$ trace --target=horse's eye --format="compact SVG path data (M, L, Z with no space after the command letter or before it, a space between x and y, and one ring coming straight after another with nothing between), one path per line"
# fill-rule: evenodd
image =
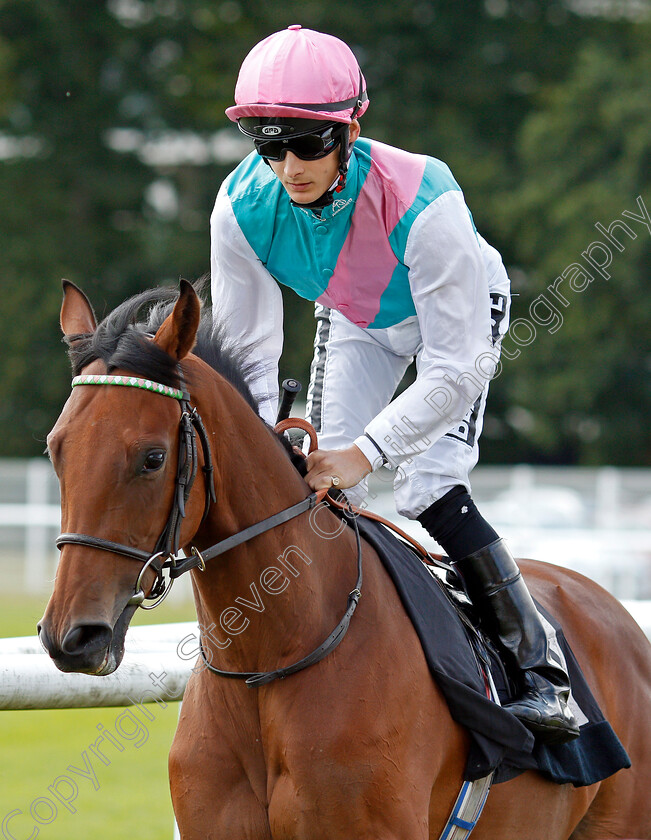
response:
M153 450L147 454L143 463L142 472L145 473L159 470L163 465L165 461L165 452L162 450Z

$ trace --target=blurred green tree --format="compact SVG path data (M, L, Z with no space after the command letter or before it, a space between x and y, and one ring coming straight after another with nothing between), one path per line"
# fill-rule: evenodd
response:
M216 186L230 168L211 155L205 143L193 143L181 130L201 130L216 121L201 120L192 113L192 97L186 97L189 82L180 68L191 37L202 35L172 3L88 3L83 0L7 0L0 9L0 87L3 91L0 133L6 153L0 167L0 243L3 302L0 318L5 348L0 379L6 398L0 407L0 452L4 455L27 455L42 452L44 438L67 394L67 362L59 341L58 314L62 276L84 287L101 313L129 295L154 284L176 282L179 276L196 277L208 271L208 220ZM174 140L181 151L170 164L164 154Z
M630 31L628 42L617 45L588 41L579 48L575 65L567 81L547 86L540 96L539 107L522 122L516 146L519 183L500 195L494 206L496 225L516 247L515 257L525 271L520 298L515 298L514 316L529 319L537 331L532 345L518 348L511 338L504 343L508 352L522 350L518 358L505 363L498 389L507 417L514 417L522 452L537 451L549 461L587 464L610 463L628 465L651 464L651 429L648 419L651 408L651 297L648 277L651 260L651 57L648 50L650 27L640 25ZM556 315L544 304L533 303L541 295L554 306ZM576 266L582 266L589 276L582 279Z
M3 300L0 317L4 346L0 383L6 396L0 409L0 455L36 454L68 391L67 366L57 327L61 276L81 284L101 313L134 291L209 271L208 219L220 181L247 149L225 117L241 60L254 43L269 33L296 22L340 36L354 47L368 80L372 105L362 124L367 135L448 161L463 188L480 231L502 251L522 292L516 315L596 236L592 224L616 217L648 185L648 122L632 131L649 93L642 76L647 25L572 14L569 3L552 0L393 0L263 2L259 0L61 0L6 0L0 7L0 245ZM624 286L586 292L578 303L591 306L590 327L574 304L558 334L539 336L493 385L484 439L484 460L591 462L633 457L612 444L620 430L640 430L621 384L630 375L640 391L644 350L627 354L627 336L640 325L650 298L644 287L642 236L616 263L638 297L626 308ZM312 307L289 291L282 373L306 379L311 355ZM609 378L593 364L599 347ZM616 393L609 415L594 414ZM610 104L606 111L594 109L604 91Z

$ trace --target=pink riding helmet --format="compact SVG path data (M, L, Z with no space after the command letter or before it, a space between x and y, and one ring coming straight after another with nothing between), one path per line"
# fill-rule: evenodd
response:
M235 90L235 105L226 110L226 114L232 122L244 117L284 117L304 119L319 119L350 124L351 120L365 113L369 103L365 81L353 52L344 42L331 35L303 28L296 24L283 31L274 33L256 45L245 58L240 70Z

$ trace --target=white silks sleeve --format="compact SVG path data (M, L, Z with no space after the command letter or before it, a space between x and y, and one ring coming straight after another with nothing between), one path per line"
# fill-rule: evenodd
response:
M283 344L283 306L281 292L276 282L258 258L246 239L237 222L226 190L222 187L219 192L211 218L211 288L213 311L213 322L224 325L226 336L235 343L255 366L247 381L257 402L262 418L273 426L276 420L278 403L278 366Z
M381 462L378 447L391 463L396 466L425 451L459 422L474 403L494 373L499 355L491 340L490 298L486 265L461 191L448 191L441 196L420 214L409 234L404 260L409 269L409 281L422 336L422 348L419 354L416 380L369 423L364 432L355 442L376 469Z

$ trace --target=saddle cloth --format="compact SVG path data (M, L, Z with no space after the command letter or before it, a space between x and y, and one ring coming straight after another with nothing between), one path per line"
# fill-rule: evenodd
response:
M538 605L540 610L555 628L568 665L574 702L573 709L581 724L580 737L562 745L547 745L535 741L532 734L509 712L487 697L485 682L478 667L478 656L459 608L443 582L429 572L413 549L379 523L358 515L357 520L360 533L376 550L393 582L420 640L431 673L447 700L452 717L467 729L472 738L464 778L473 781L495 771L494 783L504 782L529 769L536 769L549 779L559 784L570 783L576 786L592 785L631 765L626 751L600 709L557 621ZM491 673L502 703L510 697L508 681L497 657L493 655Z

